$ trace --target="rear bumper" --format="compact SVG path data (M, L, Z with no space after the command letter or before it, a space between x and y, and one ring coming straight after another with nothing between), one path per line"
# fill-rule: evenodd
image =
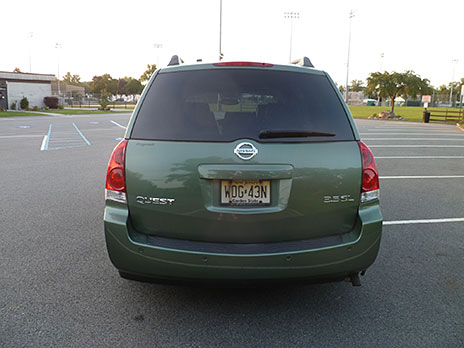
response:
M379 250L382 226L382 218L378 204L371 204L360 208L357 223L350 236L356 236L348 241L333 245L317 246L308 249L256 254L237 254L168 248L163 246L137 241L132 238L128 224L128 214L127 207L117 203L107 202L104 216L105 236L110 259L116 268L125 275L162 280L205 281L228 281L295 280L339 279L366 269L374 262Z

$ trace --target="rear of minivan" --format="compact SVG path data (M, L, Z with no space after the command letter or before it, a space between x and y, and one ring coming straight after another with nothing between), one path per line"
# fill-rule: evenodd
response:
M111 261L123 277L164 281L195 281L336 280L350 277L354 285L358 283L358 274L366 270L374 261L378 252L381 234L382 218L379 207L379 188L378 173L372 153L360 140L349 112L334 84L325 72L303 67L234 62L171 67L157 71L148 84L132 116L124 139L114 150L108 167L104 221L107 246Z

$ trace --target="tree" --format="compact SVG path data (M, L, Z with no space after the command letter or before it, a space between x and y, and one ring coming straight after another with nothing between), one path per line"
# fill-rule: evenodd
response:
M350 91L356 92L360 92L364 90L365 89L364 82L361 80L352 80L351 83L350 87Z
M391 72L393 73L383 72L385 73L377 72L371 73L367 80L366 93L370 95L376 95L382 98L390 97L392 105L391 112L394 112L395 103L395 99L399 96L407 97L409 95L415 97L429 93L431 89L429 81L421 78L412 71L407 71L403 73Z
M80 76L75 74L76 75L71 75L71 73L69 72L67 72L66 75L63 76L63 82L67 83L68 84L73 85L80 86Z
M118 85L117 84L117 80L113 79L110 74L105 74L101 76L95 76L93 77L93 81L91 85L91 92L100 94L104 92L105 93L113 94L113 95L117 94Z
M122 78L124 79L119 78L117 81L117 94L120 95L127 95L126 86L129 78L127 77Z
M142 90L143 92L143 87L140 81L136 79L130 78L128 79L126 86L126 90L127 94L132 95L141 94Z
M147 64L147 70L142 74L140 78L140 82L145 82L149 81L149 80L155 71L157 69L156 64L151 64L153 65Z

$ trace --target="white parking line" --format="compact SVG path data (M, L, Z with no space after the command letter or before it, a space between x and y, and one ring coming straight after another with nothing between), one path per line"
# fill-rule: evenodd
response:
M127 128L118 123L112 120L110 120L110 122L117 126L121 128L125 129Z
M44 135L40 135L38 134L36 135L6 135L0 136L0 139L19 138L23 138L34 137L41 137Z
M40 150L43 151L45 150L46 142L47 144L48 135L45 135L42 142Z
M464 178L464 175L446 175L442 176L379 176L379 179L384 179L382 180L389 179L449 179L460 178Z
M460 222L464 222L464 218L447 218L443 219L430 219L410 220L383 221L383 225L392 225L411 224L422 224L441 223Z
M382 135L389 135L387 136L394 135L434 135L432 136L442 135L451 136L462 137L464 136L460 133L452 132L439 132L435 133L429 132L431 133L425 132L361 132L358 134L363 135L377 135L375 136Z
M464 146L464 145L438 145L422 144L418 144L416 145L368 145L370 149L371 148L375 147L390 148L463 148Z
M379 137L381 138L362 138L362 140L371 141L385 140L386 141L420 141L424 140L431 141L464 141L463 137L457 139L443 138L416 138L412 137L402 138L385 138Z
M464 157L464 156L375 156L376 161L378 159L463 159Z

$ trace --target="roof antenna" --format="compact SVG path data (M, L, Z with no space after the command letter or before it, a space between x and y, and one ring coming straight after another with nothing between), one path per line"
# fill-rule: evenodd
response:
M313 65L308 57L304 57L302 58L291 61L293 62L290 63L306 67L309 67L314 68L314 65Z
M170 63L169 61L168 66L179 65L185 62L177 55L173 55L171 58Z

